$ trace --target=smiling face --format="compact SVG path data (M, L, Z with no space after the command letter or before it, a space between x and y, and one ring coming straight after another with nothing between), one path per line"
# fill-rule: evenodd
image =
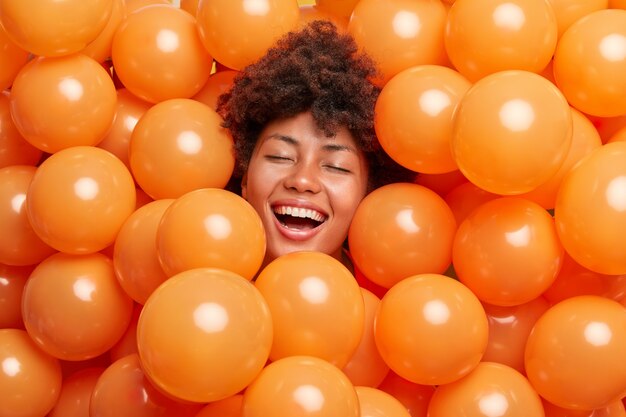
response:
M334 137L327 137L317 127L311 114L306 112L290 118L273 121L261 132L242 183L242 195L255 209L263 221L267 238L267 251L264 265L281 255L297 251L320 251L342 260L342 246L357 206L366 194L368 182L368 168L364 155L357 147L353 137L346 128L340 128Z

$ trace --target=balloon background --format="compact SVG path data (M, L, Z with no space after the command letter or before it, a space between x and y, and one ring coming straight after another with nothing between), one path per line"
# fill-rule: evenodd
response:
M0 417L190 416L263 417L439 417L459 415L470 417L626 417L626 379L626 0L0 0L0 351ZM318 18L331 20L377 62L381 75L374 80L382 89L373 122L385 153L417 174L413 184L392 184L370 193L358 208L347 236L355 273L321 253L301 253L279 258L261 270L266 242L260 218L243 198L226 189L235 165L232 139L215 111L217 96L228 89L239 70L258 59L280 35Z

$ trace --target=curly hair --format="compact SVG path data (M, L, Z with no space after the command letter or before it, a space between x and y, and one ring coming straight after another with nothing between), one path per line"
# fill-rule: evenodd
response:
M414 180L416 173L397 165L381 148L374 129L374 111L376 101L381 90L373 81L378 74L374 63L365 53L359 52L356 43L349 34L339 33L333 22L318 20L310 23L298 31L290 32L284 36L259 60L243 69L235 78L232 88L218 98L217 110L224 120L223 126L229 129L234 139L237 164L236 177L240 177L245 172L260 133L268 123L274 120L291 117L306 111L310 111L318 127L328 137L333 137L340 127L345 126L354 137L357 145L366 157L369 169L369 190L388 183Z

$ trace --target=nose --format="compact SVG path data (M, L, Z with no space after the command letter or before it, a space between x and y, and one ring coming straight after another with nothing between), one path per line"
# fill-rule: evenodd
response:
M319 169L317 168L316 164L311 161L300 161L294 165L291 171L284 181L285 188L296 191L300 193L304 193L308 192L313 193L317 193L321 190L320 175Z

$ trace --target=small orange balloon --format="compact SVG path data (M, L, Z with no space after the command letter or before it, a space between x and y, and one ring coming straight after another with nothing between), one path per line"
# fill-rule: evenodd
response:
M610 0L593 0L581 2L576 0L549 0L555 15L557 21L558 37L560 38L565 31L576 21L593 12L607 8Z
M388 393L401 402L409 412L411 416L426 416L428 405L435 389L433 385L424 385L411 382L401 377L391 370L378 388Z
M9 99L9 92L5 91L0 93L0 169L12 165L28 165L35 166L41 159L42 155L42 151L32 145L24 139L17 129L11 117Z
M157 232L157 249L160 261L168 277L191 268L212 267L230 270L250 280L257 274L265 255L265 234L260 217L251 205L237 194L221 189L200 189L186 194L176 199L164 214Z
M64 379L58 401L47 417L84 417L89 415L89 410L92 393L100 375L104 372L104 368L88 368L79 371Z
M470 182L466 182L451 190L448 194L445 195L444 199L454 214L458 225L459 225L479 206L487 202L500 197L499 195L491 193L482 189Z
M113 39L115 33L127 15L127 7L125 3L126 0L112 0L112 6L111 13L104 28L99 32L98 36L79 52L92 58L98 62L102 63L111 58L111 51Z
M224 71L219 71L211 75L206 83L198 93L192 98L195 100L205 104L214 110L216 110L218 97L223 93L229 90L233 84L235 76L239 73L239 71L231 70L222 70Z
M361 413L361 417L411 417L411 415L401 402L386 392L375 388L362 386L356 386L355 389L357 393L359 401Z
M417 175L414 181L415 183L423 186L433 191L441 197L445 197L451 190L460 185L469 181L460 170L455 170L447 173L439 174L427 174L421 173Z
M28 62L29 56L29 52L21 48L12 41L1 24L0 25L0 62L2 62L2 66L0 69L0 91L4 90L11 86L20 69Z
M0 329L11 328L24 329L21 309L22 295L26 281L35 266L13 266L0 264Z
M241 394L237 394L227 398L207 404L195 417L242 417L243 395Z

